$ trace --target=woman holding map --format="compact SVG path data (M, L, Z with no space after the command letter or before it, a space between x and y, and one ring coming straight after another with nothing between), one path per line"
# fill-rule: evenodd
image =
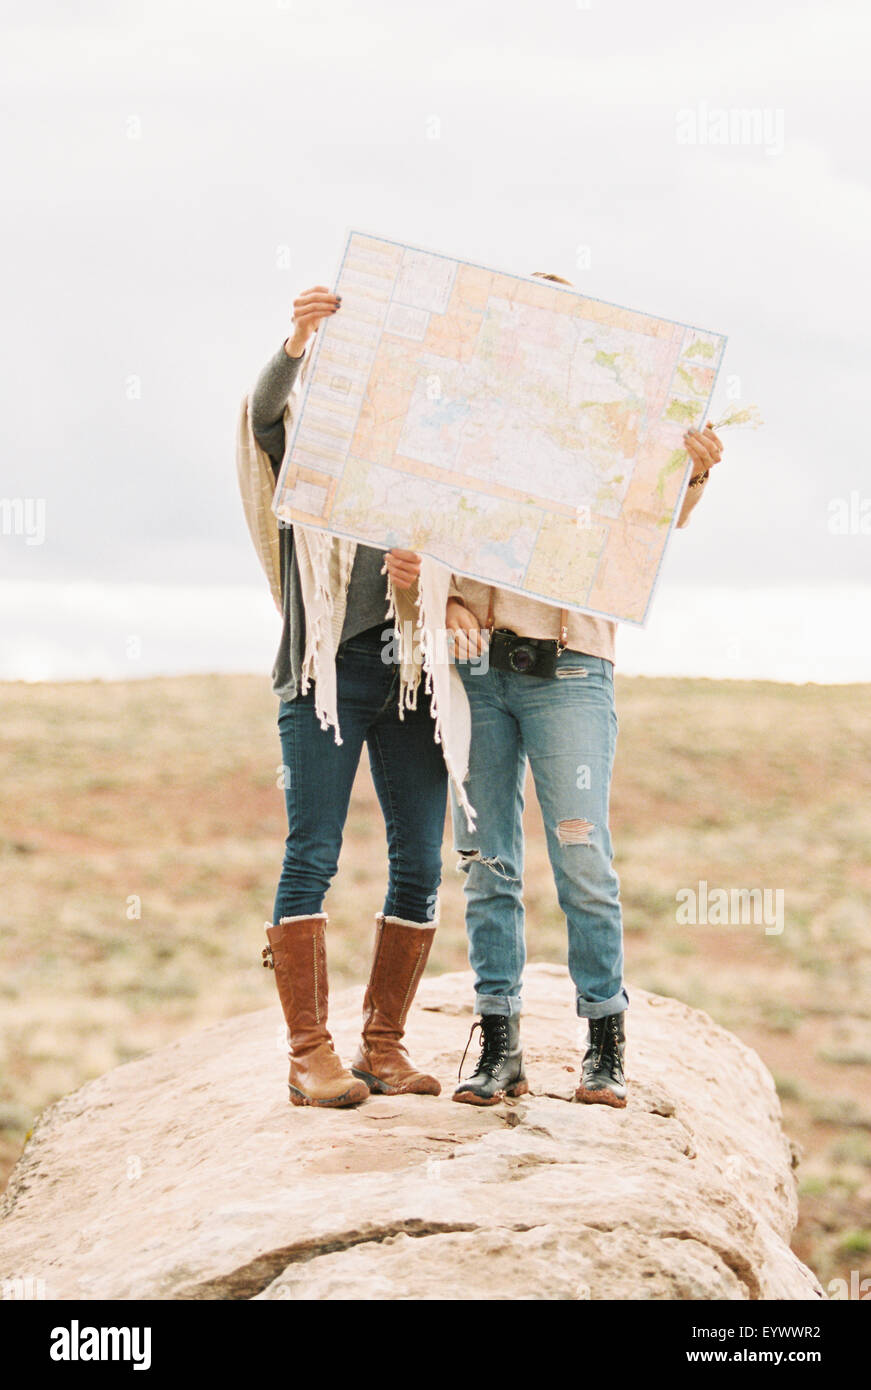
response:
M385 551L328 537L295 524L263 539L271 518L267 500L284 457L290 396L308 344L320 323L339 312L341 299L323 286L314 286L294 300L293 331L264 368L243 407L237 450L246 513L265 568L269 565L269 544L280 544L280 598L284 627L273 674L273 688L280 699L278 718L288 823L284 860L262 959L274 972L290 1045L289 1099L296 1105L351 1106L375 1092L440 1094L439 1080L414 1068L402 1043L406 1018L433 942L447 792L446 766L429 699L416 699L421 672L384 661L384 628L391 632L405 592L414 592L421 570L420 556L404 550ZM365 999L362 1042L350 1072L335 1052L327 1024L326 915L322 903L336 870L351 792L364 741L368 746L372 774L387 828L389 859L388 895L376 920L375 950ZM448 580L446 572L438 611L443 612ZM265 482L259 479L266 453Z
M626 1106L624 1014L629 1002L623 981L622 914L608 825L610 785L617 733L613 675L616 622L559 609L513 592L454 576L445 622L454 641L456 662L470 703L472 723L468 794L478 816L474 833L454 804L454 840L464 874L470 964L475 974L481 1050L473 1076L459 1085L452 1099L484 1106L527 1091L519 1031L522 974L525 961L522 810L526 763L528 758L545 824L548 851L560 905L567 921L569 970L576 989L576 1013L589 1023L576 1100L620 1107ZM723 447L710 425L702 432L690 429L683 439L694 466L677 525L685 526ZM538 275L568 285L560 276Z

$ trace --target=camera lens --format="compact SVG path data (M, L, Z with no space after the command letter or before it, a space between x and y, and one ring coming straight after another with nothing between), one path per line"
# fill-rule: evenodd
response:
M518 673L527 673L536 665L537 655L534 649L527 645L520 645L512 649L509 659L511 668Z

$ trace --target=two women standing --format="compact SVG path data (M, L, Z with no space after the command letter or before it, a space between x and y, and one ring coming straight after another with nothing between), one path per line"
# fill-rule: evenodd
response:
M403 1045L405 1023L435 935L446 795L450 782L455 844L465 876L466 917L482 1048L473 1075L453 1092L457 1102L487 1105L528 1090L519 1034L525 944L522 811L527 760L534 776L560 905L566 917L577 1012L589 1028L575 1099L620 1107L626 1104L622 917L608 824L609 797L617 731L613 678L615 625L461 578L441 581L439 567L409 551L382 552L292 526L278 532L279 571L272 590L283 612L283 632L273 674L285 775L288 837L263 963L273 967L290 1041L290 1098L295 1104L354 1105L373 1092L440 1094L439 1081L415 1069ZM338 1058L328 1031L325 896L336 870L351 790L364 742L387 831L389 876L364 1003L362 1041L349 1071ZM317 324L340 310L341 300L321 285L296 299L292 333L261 373L240 421L240 472L267 466L273 486L286 450L288 399ZM432 664L424 680L419 657L393 661L393 628L404 611L423 621L425 651L435 651L433 627L448 628L456 661L449 673ZM684 526L723 447L711 428L688 432L684 442L695 466L677 525ZM259 512L243 482L248 520L266 568L261 537L270 481L262 486Z

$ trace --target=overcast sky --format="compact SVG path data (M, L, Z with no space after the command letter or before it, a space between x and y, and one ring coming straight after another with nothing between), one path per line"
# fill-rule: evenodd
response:
M728 6L607 0L443 0L436 6L397 0L288 0L5 3L0 54L3 177L2 498L45 499L45 540L0 533L0 607L11 616L17 593L39 608L33 587L136 584L243 586L261 603L264 583L244 525L234 472L233 435L240 398L289 330L292 299L303 287L334 281L349 226L521 273L555 271L596 296L729 335L713 409L722 414L730 389L762 409L765 428L724 434L727 451L688 530L674 535L662 582L675 590L752 590L776 585L799 642L809 590L845 617L845 594L856 593L856 644L862 588L871 578L871 472L864 412L869 383L868 256L871 233L869 70L871 23L866 5L734 0ZM9 617L0 675L19 674L12 649L27 633ZM830 528L837 500L845 505L846 535ZM729 143L717 143L722 111L731 123ZM759 125L740 124L740 111L758 111ZM232 666L233 627L223 637Z

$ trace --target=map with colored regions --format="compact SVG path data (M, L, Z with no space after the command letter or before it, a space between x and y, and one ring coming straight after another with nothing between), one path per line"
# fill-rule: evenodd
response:
M666 548L691 471L682 436L688 427L704 428L726 336L591 298L582 291L538 278L512 274L351 230L336 283L343 306L318 329L272 505L281 523L297 522L382 548L397 546L423 552L460 574L567 608L637 625L646 622Z

